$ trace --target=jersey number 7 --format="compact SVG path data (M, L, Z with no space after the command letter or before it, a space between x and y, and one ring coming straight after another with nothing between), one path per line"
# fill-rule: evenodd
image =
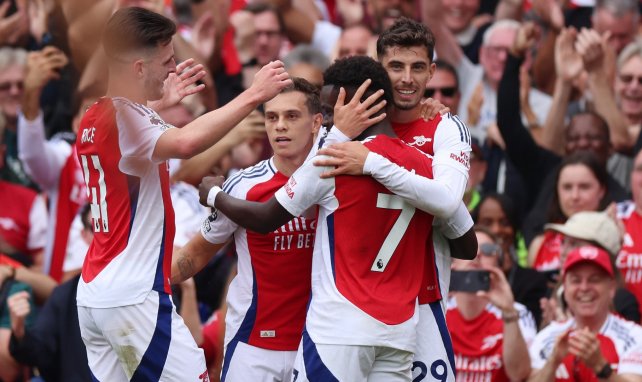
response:
M371 267L371 271L378 272L383 272L387 266L391 258L404 235L416 211L415 207L407 203L400 196L387 194L379 193L377 199L377 208L394 209L401 210L401 213L385 239Z
M90 156L94 174L98 172L98 190L94 187L90 185L90 171L87 155L81 155L81 159L88 198L91 204L91 211L94 229L94 232L100 232L101 230L105 233L109 232L109 221L107 213L107 205L106 198L107 190L105 182L105 175L100 162L98 155L92 155Z

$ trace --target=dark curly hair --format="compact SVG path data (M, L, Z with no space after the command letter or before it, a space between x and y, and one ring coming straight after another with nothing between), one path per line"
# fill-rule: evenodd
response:
M365 56L354 56L336 60L324 73L324 85L332 85L338 87L351 88L356 89L368 79L372 81L368 89L362 98L363 101L371 94L381 89L385 91L381 99L387 100L387 105L393 105L393 92L389 77L386 71L380 63L369 57ZM347 95L345 102L349 102L351 95Z
M402 17L396 21L393 25L382 33L377 40L377 54L380 60L383 57L387 49L395 46L407 48L411 47L422 46L426 47L428 54L428 59L432 61L435 47L435 37L432 31L424 24L408 18Z

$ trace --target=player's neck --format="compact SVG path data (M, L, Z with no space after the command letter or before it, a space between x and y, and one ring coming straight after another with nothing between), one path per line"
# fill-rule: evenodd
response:
M460 312L463 317L467 320L471 320L477 317L482 313L486 306L488 302L487 300L479 297L472 293L460 292L455 293L455 297L457 304L457 308Z
M415 121L421 117L420 113L421 111L421 104L419 104L412 109L406 110L399 109L394 107L391 113L391 120L395 123L409 123Z
M117 80L109 81L106 96L111 98L114 97L122 97L134 102L145 105L147 104L147 101L144 92L140 91L141 87L135 86L131 86L129 81L125 81L121 80Z
M303 163L307 157L308 150L305 155L299 156L295 158L286 158L278 155L274 155L273 160L277 171L287 177L290 177Z
M381 135L386 135L392 137L397 137L388 119L384 119L384 120L376 124L371 126L365 130L358 136L353 140L363 140L368 137L372 136Z

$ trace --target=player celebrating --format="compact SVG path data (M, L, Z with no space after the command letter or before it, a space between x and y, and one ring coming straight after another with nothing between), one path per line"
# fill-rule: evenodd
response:
M422 100L425 89L436 69L432 60L435 42L433 33L421 23L406 18L402 18L381 34L377 42L378 57L391 79L393 90L394 108L391 114L392 125L396 133L402 140L433 157L433 179L424 179L414 187L409 187L415 175L374 153L369 153L366 146L350 142L325 148L319 153L332 156L332 159L318 160L317 165L337 167L323 176L370 174L390 190L437 217L448 218L454 214L461 215L465 221L466 212L461 203L468 177L470 145L470 135L467 128L457 117L450 114L440 115L427 121L421 118ZM447 290L450 272L450 250L439 230L435 230L433 240L440 282L428 279L419 297L420 309L418 332L418 347L415 356L415 367L424 372L429 372L436 378L453 381L455 368L451 342L446 328L444 315L445 305L438 303ZM453 239L473 235L470 217L468 223L455 228L446 238ZM361 133L358 124L335 121L338 128L348 137L354 137ZM435 273L429 268L428 273Z
M204 357L171 303L169 282L172 246L175 229L169 190L169 176L166 160L170 158L187 158L201 152L214 143L262 102L271 98L291 82L281 63L274 62L267 65L257 74L251 87L224 107L204 115L179 130L168 125L146 104L148 100L157 100L157 107L174 104L185 95L200 90L200 87L177 87L180 91L164 92L164 83L182 82L189 86L204 75L198 65L177 74L171 40L176 30L174 23L163 16L141 8L131 7L116 11L107 23L103 38L103 47L108 58L109 76L107 97L101 99L88 110L82 121L76 144L92 212L94 238L86 257L77 293L79 321L91 371L96 379L103 381L146 380L208 380Z
M323 179L319 176L326 168L316 167L309 161L294 173L286 185L264 204L253 204L234 199L211 185L220 179L206 178L201 185L201 201L207 194L207 201L240 225L256 231L268 232L315 205L320 206L312 267L312 294L302 340L295 364L296 380L329 380L362 381L368 380L409 381L412 355L415 346L416 300L424 275L416 269L423 269L428 256L426 251L432 224L432 216L412 206L369 177L342 177ZM334 63L324 74L323 103L335 104L341 85L346 88L349 97L362 98L363 92L354 92L367 77L372 80L372 91L384 90L384 98L392 93L387 75L381 65L366 57L351 57ZM359 138L372 150L426 177L431 177L431 162L429 157L395 138L388 119L369 127ZM364 217L375 223L368 225Z
M307 304L310 297L310 281L312 254L317 216L309 218L298 217L265 236L242 228L222 214L214 213L204 221L202 231L172 258L172 282L180 282L198 272L233 234L238 256L238 273L230 285L227 299L228 311L226 318L226 348L221 381L288 380L292 374L294 359L304 325ZM260 202L270 199L307 157L322 120L321 105L317 88L302 78L293 78L293 85L285 88L281 93L264 105L267 132L274 156L234 175L225 183L224 190L237 198Z

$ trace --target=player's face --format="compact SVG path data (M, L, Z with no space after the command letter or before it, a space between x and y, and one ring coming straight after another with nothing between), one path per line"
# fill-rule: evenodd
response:
M506 252L509 249L513 246L515 232L505 212L498 201L492 198L487 198L479 207L478 219L476 223L487 228L499 239L499 243Z
M450 108L451 112L456 113L459 107L460 95L456 79L452 73L443 69L436 69L432 77L427 84L426 88L428 96L439 101L446 106Z
M567 270L563 283L564 287L564 298L576 318L581 320L596 319L594 318L608 313L610 305L615 293L615 281L603 270L599 266L589 263L580 263Z
M368 53L368 49L372 34L368 29L362 26L357 26L345 30L342 34L339 41L338 58L344 58L354 56L366 56Z
M435 70L435 66L429 57L427 48L423 46L411 47L400 47L394 46L386 49L381 61L390 78L393 90L393 97L396 108L402 110L410 110L418 106L423 97L426 85L431 78Z
M441 0L443 4L443 22L448 28L450 30L455 33L459 33L468 27L479 9L480 4L480 0Z
M561 170L557 186L557 190L559 198L560 207L562 211L567 218L578 212L585 211L596 211L599 209L600 201L605 194L605 190L588 166L581 164L571 164L566 166Z
M147 100L157 100L162 98L164 82L170 74L176 72L176 64L174 54L173 44L170 43L166 45L157 47L144 62L144 86L146 93Z
M266 11L253 16L255 30L254 43L254 54L258 64L262 66L265 65L271 61L278 59L283 39L277 17L272 11Z
M495 84L499 83L503 73L505 64L508 54L508 52L512 45L516 36L516 30L508 28L503 28L494 31L491 35L488 43L480 48L480 63L484 69L484 73L488 81Z
M0 112L10 119L15 119L17 117L23 91L24 69L21 65L12 65L0 71Z
M624 63L616 78L615 85L615 91L618 98L620 109L625 115L635 118L642 118L642 57L636 55Z
M281 93L271 100L265 103L265 123L270 144L273 149L275 156L284 159L295 160L307 157L313 143L313 137L320 125L321 121L321 114L311 114L308 110L306 103L306 97L302 92L292 91L293 92Z

